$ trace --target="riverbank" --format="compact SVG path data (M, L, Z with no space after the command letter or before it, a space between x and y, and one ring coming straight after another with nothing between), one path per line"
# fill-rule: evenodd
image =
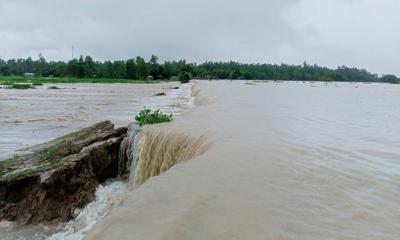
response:
M95 191L98 185L108 179L117 177L120 170L119 151L122 140L126 137L127 128L121 128L115 129L111 122L105 121L71 134L37 146L33 146L29 150L33 153L17 156L0 162L0 222L4 220L21 224L30 224L49 223L54 224L68 221L73 218L76 210L82 208L95 199Z

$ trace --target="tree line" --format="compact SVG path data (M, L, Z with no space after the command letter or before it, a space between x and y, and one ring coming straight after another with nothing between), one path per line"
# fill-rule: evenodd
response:
M158 57L153 55L147 60L140 56L131 59L118 61L95 61L89 56L81 56L77 59L74 59L67 62L61 61L47 61L43 56L39 55L39 59L35 60L31 58L19 59L0 60L0 75L5 76L21 76L27 73L32 73L38 77L47 77L51 76L58 77L99 78L132 79L138 80L147 79L187 79L191 78L206 79L225 79L268 80L333 81L344 81L355 82L359 81L368 82L382 82L399 83L400 79L394 75L385 75L381 76L371 73L364 69L352 68L341 66L335 69L304 63L302 65L274 64L246 64L235 62L206 62L201 64L189 63L184 60L176 61L166 61L163 63L158 63Z

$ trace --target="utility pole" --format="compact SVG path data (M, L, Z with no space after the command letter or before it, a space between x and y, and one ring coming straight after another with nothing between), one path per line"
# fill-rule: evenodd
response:
M72 57L72 61L74 58L74 46L72 46L71 53Z

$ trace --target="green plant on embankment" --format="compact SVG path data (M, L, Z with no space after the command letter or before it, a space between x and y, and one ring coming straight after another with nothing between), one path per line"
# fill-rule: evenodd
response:
M152 112L150 109L146 108L140 111L140 112L135 118L135 119L140 126L142 126L148 124L154 124L166 122L171 122L173 119L173 117L171 113L170 115L162 113L160 110L156 110Z

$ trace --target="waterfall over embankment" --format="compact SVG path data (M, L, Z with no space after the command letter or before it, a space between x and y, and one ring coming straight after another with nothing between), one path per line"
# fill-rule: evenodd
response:
M209 96L204 94L201 90L199 86L199 82L195 81L192 86L191 89L191 97L193 97L193 103L196 105L205 105L213 103L214 100Z
M141 127L134 123L130 124L125 136L120 142L119 149L116 153L117 164L115 164L115 170L118 175L117 179L109 181L99 187L96 192L96 200L85 207L76 218L66 224L65 228L49 238L54 240L63 239L78 240L83 239L87 232L101 219L108 214L116 206L126 198L127 193L134 192L130 186L138 186L150 177L158 175L167 170L175 164L202 153L207 149L209 142L205 136L200 134L193 134L193 130L188 132L174 127L179 118L178 116L187 111L192 109L195 97L191 95L191 89L193 84L188 84L166 90L167 94L165 98L157 96L156 99L147 99L147 104L152 107L159 108L163 111L173 114L176 118L173 123L163 124L159 126L151 126ZM135 173L141 177L136 180ZM160 104L160 99L166 107ZM163 154L162 158L156 155ZM163 143L159 146L157 143Z
M156 176L166 171L176 164L188 160L205 152L210 147L210 142L205 134L193 134L168 124L146 126L141 129L133 123L129 126L127 138L121 143L120 156L120 163L121 175L130 173L129 178L130 184L135 187L142 184L151 177Z
M188 160L205 152L210 147L210 141L205 133L196 133L191 130L179 128L174 124L169 123L165 124L152 125L141 127L135 123L131 123L128 128L127 136L121 143L119 157L119 176L128 177L131 185L135 187L141 184L151 177L156 176L166 171L177 163ZM206 105L214 101L200 91L197 81L191 87L191 96L195 105Z

